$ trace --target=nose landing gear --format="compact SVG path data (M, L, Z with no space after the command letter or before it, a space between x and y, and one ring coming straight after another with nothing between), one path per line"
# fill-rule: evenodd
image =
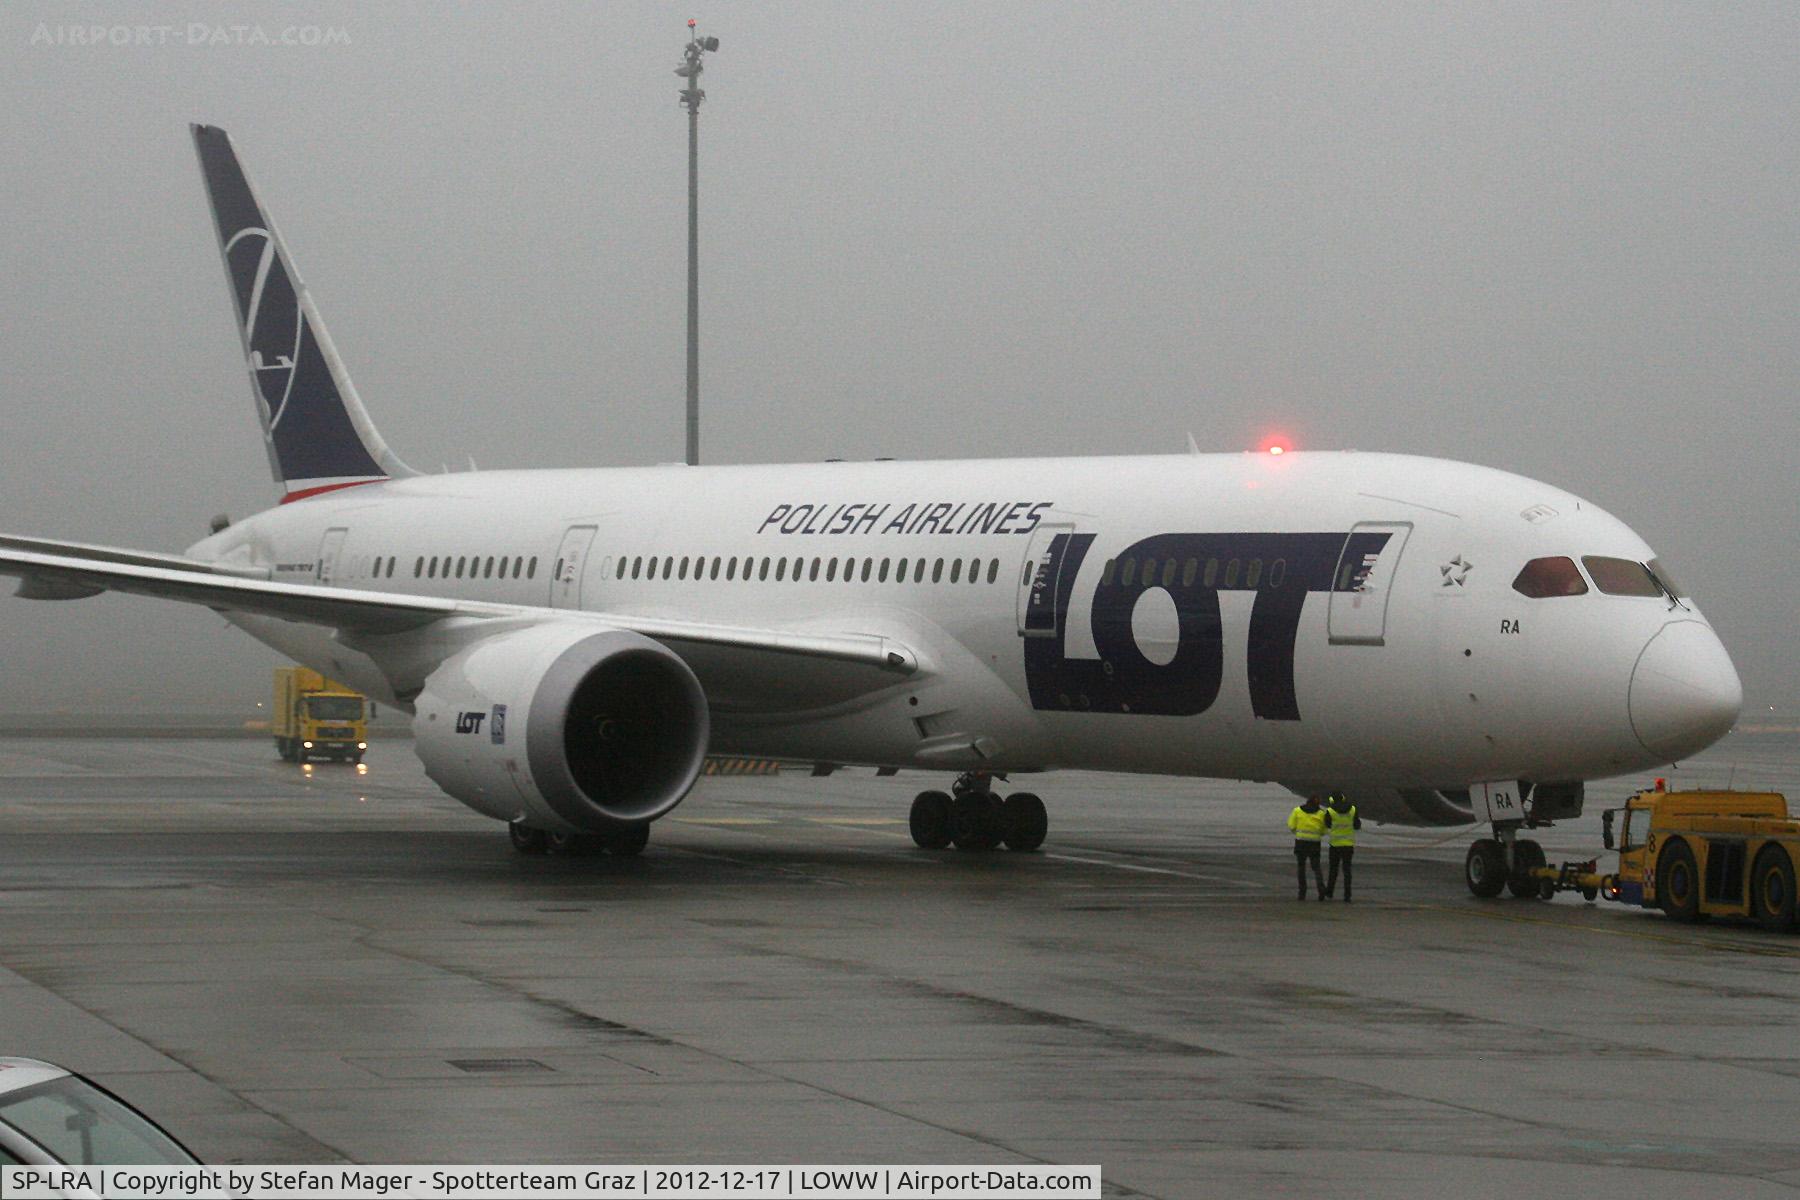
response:
M914 842L923 849L941 849L952 844L961 850L986 851L1003 844L1017 852L1039 849L1047 835L1047 812L1040 798L1031 793L1015 793L1003 799L992 791L993 776L980 770L959 775L949 794L932 790L920 793L912 803L909 824Z
M1517 838L1518 823L1504 827L1496 826L1496 837L1479 839L1470 846L1465 862L1465 879L1472 894L1481 898L1495 898L1504 890L1521 899L1540 896L1539 880L1529 872L1547 865L1545 852L1536 840Z
M1584 787L1582 782L1548 783L1519 780L1515 790L1511 784L1471 785L1469 789L1474 817L1492 822L1493 836L1476 840L1470 847L1465 860L1465 880L1472 894L1481 898L1495 898L1504 890L1519 898L1549 899L1558 888L1533 874L1547 867L1546 853L1537 841L1519 837L1520 832L1553 825L1555 821L1579 817L1583 811Z

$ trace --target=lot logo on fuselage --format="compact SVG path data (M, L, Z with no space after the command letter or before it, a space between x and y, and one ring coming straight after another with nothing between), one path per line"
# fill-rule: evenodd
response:
M1091 627L1098 658L1071 658L1068 653L1068 616L1076 582L1096 535L1079 533L1057 534L1034 565L1023 618L1025 672L1032 706L1038 710L1176 716L1203 714L1215 703L1222 685L1224 650L1219 598L1222 591L1253 592L1246 656L1250 699L1255 717L1272 720L1300 720L1294 673L1294 653L1300 618L1308 593L1361 590L1390 535L1384 532L1295 533L1165 534L1145 538L1121 550L1102 572L1092 594ZM1171 661L1160 664L1145 656L1133 633L1133 615L1142 596L1160 588L1173 600L1178 624L1177 647Z

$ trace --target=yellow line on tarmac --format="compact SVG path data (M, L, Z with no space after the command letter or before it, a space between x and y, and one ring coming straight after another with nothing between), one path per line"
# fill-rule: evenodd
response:
M1547 918L1525 916L1485 909L1434 904L1418 905L1422 909L1479 917L1484 919L1549 926L1557 929L1626 937L1704 949L1726 950L1765 956L1800 958L1800 950L1761 946L1738 942L1716 942L1668 934L1581 924L1572 924Z

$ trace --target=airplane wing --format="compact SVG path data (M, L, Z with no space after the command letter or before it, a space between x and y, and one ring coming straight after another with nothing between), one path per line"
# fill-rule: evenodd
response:
M904 676L920 668L913 650L881 634L818 632L751 628L638 616L464 600L282 582L236 574L231 567L173 556L0 534L0 576L20 577L19 594L28 598L65 599L115 591L335 628L354 634L394 634L419 629L447 618L585 620L602 627L630 630L669 644L684 656L687 647L756 652L875 668Z

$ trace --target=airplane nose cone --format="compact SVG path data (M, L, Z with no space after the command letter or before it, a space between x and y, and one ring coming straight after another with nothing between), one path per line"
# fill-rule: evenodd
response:
M1629 686L1629 714L1636 736L1650 751L1673 761L1704 748L1727 733L1741 710L1742 685L1726 651L1710 627L1694 620L1667 623L1649 642L1637 661Z

